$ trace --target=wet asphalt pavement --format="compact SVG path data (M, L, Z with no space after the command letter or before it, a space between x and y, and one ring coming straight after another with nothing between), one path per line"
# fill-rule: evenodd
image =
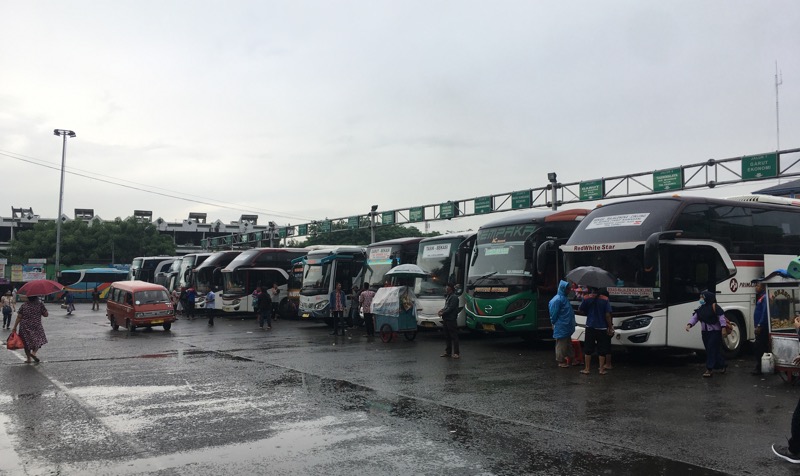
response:
M79 304L72 317L53 304L44 325L50 342L40 351L41 365L27 365L22 351L0 351L0 474L104 474L203 475L238 474L321 475L433 474L438 475L705 475L726 474L779 475L800 473L800 469L773 456L769 444L784 442L800 387L786 384L777 376L751 377L752 357L731 362L728 374L702 379L703 362L693 355L614 354L614 369L604 376L555 367L552 342L526 343L515 338L462 336L462 360L439 358L444 342L438 333L420 333L412 343L401 337L390 343L364 337L361 329L350 330L347 338L331 336L323 324L278 320L271 331L260 331L253 319L222 318L210 329L204 319L178 321L169 333L162 330L111 331L102 311L91 311L89 304Z

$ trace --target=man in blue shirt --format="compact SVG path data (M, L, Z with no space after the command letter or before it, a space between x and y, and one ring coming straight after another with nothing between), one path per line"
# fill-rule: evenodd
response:
M591 289L591 293L585 296L578 309L587 316L585 334L585 368L580 372L584 374L590 374L591 354L597 354L599 363L599 373L604 376L607 372L606 365L606 356L611 350L611 337L614 333L611 314L612 310L608 297L601 295L597 289Z

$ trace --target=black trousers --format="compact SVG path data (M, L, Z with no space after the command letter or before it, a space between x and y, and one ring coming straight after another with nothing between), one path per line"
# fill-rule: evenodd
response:
M334 334L338 334L341 330L341 335L345 335L345 331L346 325L344 318L344 311L332 311L333 320L334 328Z
M364 323L367 335L370 336L375 336L374 314L370 313L364 313Z
M761 372L761 358L764 353L769 351L769 333L767 329L763 327L760 328L760 333L756 336L754 344L754 348L756 359L754 371L757 372Z
M443 329L446 341L446 345L445 354L460 354L457 320L443 320Z

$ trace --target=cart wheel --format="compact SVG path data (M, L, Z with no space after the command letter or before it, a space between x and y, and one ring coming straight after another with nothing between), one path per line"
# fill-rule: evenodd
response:
M381 340L385 343L391 342L393 338L393 334L394 334L390 325L388 324L383 324L380 329L380 336Z
M417 334L417 331L413 331L409 332L405 332L404 335L407 341L413 341L415 338Z

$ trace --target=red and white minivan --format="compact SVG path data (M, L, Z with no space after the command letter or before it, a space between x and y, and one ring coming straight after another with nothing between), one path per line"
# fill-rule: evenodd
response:
M106 314L113 330L118 330L121 326L133 332L137 327L144 327L163 326L164 330L169 331L172 323L176 320L174 309L168 292L164 286L140 281L118 281L111 284L107 297L107 309Z

